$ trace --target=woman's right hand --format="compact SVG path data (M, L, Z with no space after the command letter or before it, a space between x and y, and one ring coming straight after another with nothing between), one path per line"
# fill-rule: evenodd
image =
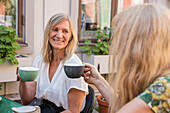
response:
M85 70L84 68L85 73L83 74L84 78L84 80L88 83L95 85L95 86L103 96L106 100L107 103L111 105L111 104L113 100L113 90L111 86L109 84L101 75L98 71L96 67L95 66L88 63L84 63L85 65Z
M98 78L101 76L96 67L95 66L88 63L84 63L85 65L84 74L83 75L85 82L86 82L90 84L95 84L96 83Z

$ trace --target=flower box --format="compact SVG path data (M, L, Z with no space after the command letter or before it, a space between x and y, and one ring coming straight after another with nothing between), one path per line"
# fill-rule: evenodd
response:
M16 73L17 67L24 66L31 66L32 64L32 58L30 57L22 57L24 58L20 57L22 58L17 58L17 59L19 63L19 65L16 65L12 64L8 61L7 60L5 64L0 64L0 82L7 82L16 81L17 80L17 76Z
M90 55L83 53L83 54L82 58L83 62L89 63L95 65L97 69L98 69L101 74L108 74L109 72L109 55Z

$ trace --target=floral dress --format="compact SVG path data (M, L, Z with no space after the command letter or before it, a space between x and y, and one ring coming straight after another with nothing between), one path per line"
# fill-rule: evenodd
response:
M161 77L157 79L154 83L150 85L150 87L146 89L143 93L138 96L141 99L146 102L155 113L170 113L170 75L169 75L165 77Z

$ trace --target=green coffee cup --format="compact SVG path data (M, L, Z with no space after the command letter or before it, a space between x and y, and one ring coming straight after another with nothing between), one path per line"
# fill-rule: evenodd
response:
M22 80L26 82L34 81L36 78L39 72L39 68L33 67L19 67L19 74Z

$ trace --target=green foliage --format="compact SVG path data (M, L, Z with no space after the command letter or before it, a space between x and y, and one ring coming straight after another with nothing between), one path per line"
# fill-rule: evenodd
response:
M12 64L14 64L18 65L18 62L16 58L15 57L16 53L16 49L20 49L20 45L16 42L16 39L21 40L23 39L21 38L19 38L16 34L16 30L12 28L1 25L0 28L0 64L3 64L7 61L5 60L9 60Z
M95 109L98 113L99 111L99 107L96 107Z
M85 44L87 45L81 46L80 45L80 49L86 53L88 54L101 55L105 55L109 54L110 44L109 42L111 37L112 31L111 27L110 29L109 27L108 30L109 33L106 32L106 30L100 30L102 29L97 30L96 35L96 36L98 39L96 43L92 43L91 40L87 39L85 39Z

